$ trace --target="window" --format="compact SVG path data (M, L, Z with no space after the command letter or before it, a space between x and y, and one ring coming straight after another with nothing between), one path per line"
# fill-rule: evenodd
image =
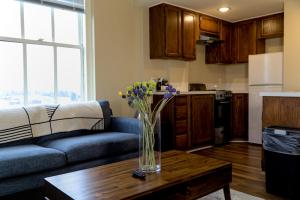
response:
M77 101L81 101L86 99L85 90L85 56L84 39L85 33L84 28L84 13L75 11L31 3L25 1L7 0L1 0L0 3L0 100L0 108L5 108L33 104L42 104L67 103Z

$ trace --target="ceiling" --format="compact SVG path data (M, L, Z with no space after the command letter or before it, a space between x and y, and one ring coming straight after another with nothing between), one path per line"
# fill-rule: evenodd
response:
M162 3L167 3L172 4L201 12L201 13L216 17L227 21L234 22L242 20L275 13L282 12L283 8L284 0L139 0L146 6L151 6L155 4ZM217 9L224 6L228 6L230 9L230 11L226 13L220 13Z

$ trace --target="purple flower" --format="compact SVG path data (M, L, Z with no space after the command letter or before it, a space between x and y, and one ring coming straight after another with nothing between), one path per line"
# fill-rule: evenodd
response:
M138 95L139 91L136 87L133 91L134 94L137 95Z
M164 95L164 99L168 99L172 97L174 95L171 93L165 93Z
M139 93L138 95L140 99L143 99L144 95L144 93Z

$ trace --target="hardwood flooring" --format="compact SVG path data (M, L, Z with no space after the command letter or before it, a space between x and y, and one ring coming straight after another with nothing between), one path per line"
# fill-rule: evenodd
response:
M265 186L265 176L261 169L261 147L256 145L252 145L247 143L231 143L221 147L215 147L194 152L193 153L232 162L232 167L233 179L230 188L255 196L263 198L269 200L283 200L284 198L279 197L266 193Z
M265 190L265 178L264 174L261 170L260 162L261 162L261 146L252 145L247 143L229 143L231 144L220 147L216 147L208 149L196 151L194 153L211 157L232 162L233 172L233 179L230 188L255 196L263 198L269 200L284 200L282 198L268 194ZM40 198L34 198L31 196L35 192L26 192L31 194L30 198L23 194L18 196L15 198L8 198L11 200L15 200L25 199L36 200L36 199L40 200ZM8 199L4 198L6 200Z

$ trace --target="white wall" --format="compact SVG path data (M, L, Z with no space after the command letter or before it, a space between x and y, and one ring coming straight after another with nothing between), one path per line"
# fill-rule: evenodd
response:
M126 88L130 83L139 79L142 73L137 58L139 54L137 46L138 45L136 23L135 21L137 13L135 12L136 8L134 0L113 0L105 1L93 0L95 35L95 65L96 99L109 99L115 115L127 115L131 113L126 102L117 95L118 91Z
M300 28L299 24L300 14L300 0L284 0L284 14L285 12L284 21L284 31L285 29L284 36L284 90L300 90Z
M152 78L165 77L177 88L182 91L187 90L189 82L205 83L210 88L216 87L220 89L224 88L236 90L246 90L248 81L247 64L227 65L205 65L205 51L203 45L197 45L197 59L193 61L163 60L155 59L150 59L149 52L149 16L148 7L143 6L137 0L114 0L106 1L92 0L94 12L95 40L95 65L96 99L107 99L110 101L114 114L126 116L133 114L125 101L116 95L119 90L125 90L126 86L135 81L140 80L146 80ZM277 40L267 41L267 47L268 51L276 51L281 48L281 42Z

